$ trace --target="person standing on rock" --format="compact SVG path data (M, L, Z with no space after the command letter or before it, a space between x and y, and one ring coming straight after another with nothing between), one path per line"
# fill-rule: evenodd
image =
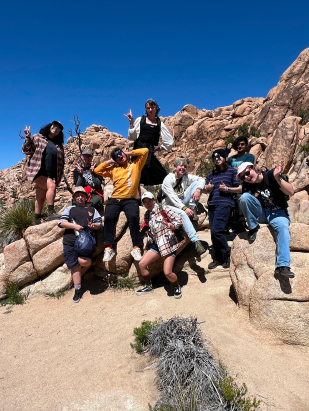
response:
M196 208L205 184L204 178L191 174L187 173L188 159L180 158L175 161L174 166L175 168L174 173L169 173L165 178L162 185L162 191L165 197L163 198L162 205L166 205L173 211L181 215L183 226L191 242L193 242L196 250L199 255L203 254L206 251L200 241L191 220L198 221L197 210Z
M146 248L148 249L139 263L139 267L142 275L145 282L145 286L136 292L138 296L152 293L154 290L151 283L150 274L148 267L153 261L157 260L160 256L164 257L164 261L163 270L165 275L174 287L174 297L177 299L181 298L182 292L176 274L172 271L176 255L176 251L179 246L176 235L174 230L182 225L182 220L178 213L173 212L170 207L163 207L161 212L159 207L155 202L154 195L150 192L145 192L142 196L142 203L147 210L144 217L144 223L148 229L148 240Z
M236 180L237 171L226 162L225 150L221 149L218 149L213 152L212 157L215 166L214 170L210 173L206 179L206 189L209 193L208 204L208 209L212 243L214 252L214 259L208 266L209 269L213 269L220 265L224 268L230 268L230 247L229 247L224 233L225 227L230 215L231 210L234 206L233 194L242 192L240 182Z
M99 211L103 208L103 192L102 188L103 178L97 175L94 171L96 165L93 161L93 151L89 149L84 149L81 155L82 165L76 164L73 174L74 181L74 185L84 187L89 196L87 201L87 205L94 207Z
M244 162L250 162L254 164L255 160L255 159L254 155L249 153L248 139L243 136L241 136L236 138L232 145L232 148L237 151L237 154L229 157L228 159L229 165L230 165L237 170L240 165Z
M287 210L288 206L287 199L295 193L293 187L282 174L284 163L275 166L274 169L262 172L258 172L253 163L245 162L238 167L237 178L243 181L243 193L240 199L240 207L246 217L249 228L248 239L252 242L256 239L257 233L260 227L258 223L268 224L274 229L276 245L276 264L275 273L280 274L289 278L294 278L295 274L290 269L290 232L289 230L290 218Z
M148 152L147 148L136 149L131 152L123 152L118 146L111 151L111 159L101 164L94 169L95 173L101 176L111 178L114 186L113 193L106 206L104 220L104 240L105 248L103 261L108 262L116 255L113 245L115 245L114 234L115 236L115 226L121 211L124 211L129 225L133 248L131 254L136 261L140 261L142 257L141 250L143 243L142 239L139 234L139 204L136 198L142 169L147 159ZM132 156L136 157L134 161L129 161Z
M102 223L102 219L97 210L93 207L86 206L88 195L83 187L76 187L73 194L73 198L76 203L76 206L70 206L65 209L59 221L58 226L61 228L65 228L63 238L64 260L67 266L71 271L75 292L73 299L74 304L80 301L82 295L81 288L81 281L82 277L81 272L82 267L90 267L95 250L93 250L90 254L82 255L74 249L75 242L77 237L76 234L89 227L93 236L95 237L95 230L103 230Z
M26 137L21 151L29 157L26 169L26 175L28 180L36 184L35 218L34 223L36 225L41 223L41 215L45 200L46 199L48 210L48 221L59 217L57 216L54 208L54 204L56 193L56 187L60 185L64 170L64 151L63 146L64 140L62 124L58 121L54 121L41 128L38 134L31 136L30 126L25 128L24 132Z
M154 154L164 149L168 152L172 149L174 142L173 138L164 124L158 116L160 108L156 101L152 99L148 99L145 104L146 115L139 117L134 121L133 115L131 111L124 116L129 120L130 126L128 133L128 139L134 141L133 149L144 148L148 148L149 152L147 160L142 171L140 183L146 185L155 185L162 184L163 180L166 176L167 172ZM160 134L162 138L162 143L160 147L154 148L159 145L159 143Z

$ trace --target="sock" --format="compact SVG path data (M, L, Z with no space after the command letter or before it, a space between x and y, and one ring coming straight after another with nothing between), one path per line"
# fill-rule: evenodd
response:
M52 211L54 209L54 205L48 205L48 211Z
M112 245L106 245L105 248L107 248L112 249Z
M74 285L74 288L77 290L81 289L81 285L79 283L78 285Z
M41 214L35 214L35 219L41 219Z
M134 249L141 248L139 246L135 246L133 247Z
M175 287L178 287L179 285L178 280L174 282L171 284Z

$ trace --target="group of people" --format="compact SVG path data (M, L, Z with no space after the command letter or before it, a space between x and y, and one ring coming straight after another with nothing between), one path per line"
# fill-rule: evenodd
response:
M107 176L113 182L113 192L106 205L104 215L104 252L103 261L110 262L116 255L115 229L121 210L126 214L133 246L131 256L137 261L145 284L135 294L142 295L154 292L148 265L160 256L164 257L163 272L174 287L174 298L181 298L182 291L173 267L179 243L176 231L181 225L200 256L206 251L197 234L194 223L198 219L197 206L203 190L209 192L208 211L213 251L213 260L207 268L213 269L220 265L224 268L230 267L230 251L225 234L226 225L232 210L236 205L247 221L249 242L255 241L260 223L268 223L273 227L277 246L276 273L291 278L289 244L290 240L289 227L290 220L287 210L287 198L294 193L292 186L282 174L283 164L276 165L274 169L261 172L254 167L254 156L249 153L248 139L240 136L232 143L237 155L228 157L228 150L218 149L212 153L214 168L206 179L187 172L189 161L182 157L174 162L174 172L168 174L154 153L162 150L171 151L174 142L173 138L158 116L160 108L155 100L149 99L145 104L145 115L134 120L131 110L125 115L129 122L128 138L134 141L133 151L127 152L116 146L110 153L110 159L97 166L93 161L93 152L87 148L81 152L81 164L75 166L73 174L75 187L71 206L67 207L59 218L54 209L56 189L62 179L64 164L63 127L59 121L53 121L41 129L39 133L31 136L30 126L25 128L25 140L22 151L29 156L26 172L28 179L36 184L35 223L40 225L45 198L48 206L48 220L58 218L60 227L65 229L63 238L64 260L71 271L75 290L73 301L79 303L81 296L81 269L91 265L94 247L84 255L76 247L77 238L84 229L95 239L95 231L103 229L102 220L100 213L103 207L103 195L102 184ZM140 184L147 186L162 184L159 204L150 190L141 195ZM147 210L142 228L139 223L140 201ZM143 247L143 235L148 235L145 253ZM160 135L162 143L158 148Z

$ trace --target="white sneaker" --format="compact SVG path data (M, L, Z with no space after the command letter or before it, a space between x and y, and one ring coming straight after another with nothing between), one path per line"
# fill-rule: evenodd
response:
M142 258L142 256L140 248L134 248L131 252L131 254L133 257L135 261L140 261Z
M106 262L110 261L116 254L116 252L111 248L105 248L104 253L103 261Z

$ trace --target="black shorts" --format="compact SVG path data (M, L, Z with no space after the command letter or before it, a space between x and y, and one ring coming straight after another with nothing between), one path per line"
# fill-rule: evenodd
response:
M79 255L77 251L74 250L74 246L67 245L63 245L64 255L64 259L65 263L69 269L72 269L77 267L81 265L79 264L78 260L78 257L92 259L94 254L95 250L88 255L84 256Z

